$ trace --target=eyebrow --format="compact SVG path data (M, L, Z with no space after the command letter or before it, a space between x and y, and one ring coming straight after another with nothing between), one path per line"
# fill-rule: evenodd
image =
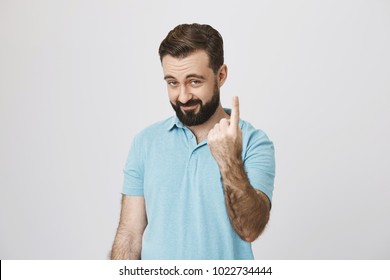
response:
M191 78L195 78L205 80L205 77L201 75L195 74L190 74L186 76L186 79ZM164 78L164 80L171 79L177 79L171 75L165 75Z

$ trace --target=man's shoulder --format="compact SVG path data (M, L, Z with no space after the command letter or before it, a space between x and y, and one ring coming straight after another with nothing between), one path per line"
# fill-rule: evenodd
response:
M151 124L146 127L139 132L135 137L137 138L148 139L148 138L152 139L155 137L161 136L162 133L167 132L172 128L174 121L174 116L172 116L165 119Z
M257 128L247 121L242 119L240 119L239 124L241 129L243 133L243 136L249 140L254 137L257 138L264 138L268 139L268 137L266 133L261 129Z

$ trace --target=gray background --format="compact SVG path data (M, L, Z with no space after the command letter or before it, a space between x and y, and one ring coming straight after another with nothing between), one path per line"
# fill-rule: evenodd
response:
M276 145L277 172L271 221L263 235L252 245L257 259L390 259L390 176L387 170L390 166L390 81L390 1L175 1L56 1L0 0L0 259L105 259L111 247L119 217L123 165L133 136L145 126L172 115L157 53L158 46L169 30L179 23L209 23L221 32L225 42L225 59L229 69L229 77L222 90L222 104L229 108L232 95L239 95L241 104L241 117L267 132Z

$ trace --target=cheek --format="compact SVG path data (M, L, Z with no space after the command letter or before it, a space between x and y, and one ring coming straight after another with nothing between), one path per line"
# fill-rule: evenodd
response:
M199 98L205 101L209 101L212 97L214 93L214 87L212 86L207 85L207 86L202 87L198 90L197 94Z
M176 104L176 102L178 98L179 95L176 93L177 92L173 90L168 88L168 97L171 103Z

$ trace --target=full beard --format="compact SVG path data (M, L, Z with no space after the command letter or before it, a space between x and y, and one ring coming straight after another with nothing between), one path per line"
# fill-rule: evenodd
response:
M177 101L176 105L171 102L171 104L179 120L186 126L193 126L200 125L206 122L215 112L219 105L220 101L220 92L216 82L214 88L212 99L208 103L202 104L202 101L198 99L192 99L185 103L180 103L182 102ZM188 110L184 112L181 108L181 106L191 106L199 104L199 112L195 113L196 109L192 110Z

